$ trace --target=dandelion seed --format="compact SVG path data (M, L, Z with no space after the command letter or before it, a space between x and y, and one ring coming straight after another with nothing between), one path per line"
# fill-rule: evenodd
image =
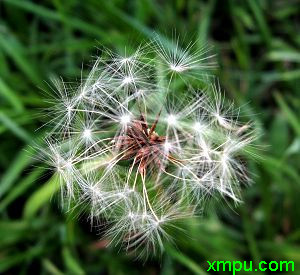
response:
M199 122L195 122L193 126L193 129L197 132L201 133L205 128L206 127Z
M134 81L133 77L129 76L126 76L123 80L122 82L124 85L129 84L133 82L134 82Z
M130 115L123 115L122 117L121 115L120 121L123 125L127 125L130 121L131 120Z
M168 114L167 121L169 125L176 125L177 121L177 119L175 115L171 114L169 116Z
M83 137L86 139L90 139L92 135L92 133L91 129L84 129L83 133Z
M184 71L187 70L187 67L182 66L178 65L171 64L170 67L171 70L179 73Z

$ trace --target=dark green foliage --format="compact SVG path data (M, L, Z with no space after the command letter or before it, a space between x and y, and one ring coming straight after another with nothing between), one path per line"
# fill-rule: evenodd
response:
M254 264L262 260L294 260L296 272L300 270L300 59L300 37L299 26L300 0L246 0L212 0L208 1L192 0L163 1L153 0L115 0L111 1L89 0L48 0L40 1L18 0L1 0L0 8L0 171L0 273L21 274L205 274L208 267L207 261L222 260L253 260ZM177 248L167 246L166 251L161 257L154 257L146 261L134 261L133 255L125 255L112 248L106 249L95 229L91 232L87 217L61 211L59 204L59 188L51 174L32 158L35 154L32 146L40 141L46 129L37 130L45 121L40 109L49 107L47 100L51 90L45 81L60 76L69 81L79 80L82 62L87 63L97 52L96 47L106 46L120 52L126 44L135 48L141 41L153 37L156 31L167 44L174 31L187 41L196 40L200 47L205 43L213 45L218 57L219 66L217 73L228 97L234 100L238 106L244 105L242 114L253 120L263 134L258 141L260 147L258 160L247 160L254 184L243 190L244 203L236 208L221 201L214 201L199 220L184 225L186 232L175 236ZM83 76L89 67L84 66Z

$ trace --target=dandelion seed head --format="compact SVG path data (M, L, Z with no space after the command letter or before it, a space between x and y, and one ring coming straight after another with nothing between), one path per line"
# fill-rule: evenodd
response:
M197 209L204 208L207 198L219 194L236 202L241 201L241 185L249 181L241 152L254 141L255 136L250 123L244 124L238 121L238 113L231 103L226 103L219 83L202 77L204 71L212 68L211 56L206 49L196 50L190 42L186 48L182 48L177 40L171 48L158 39L146 46L140 46L134 54L121 56L107 51L107 58L98 58L87 77L83 79L78 88L70 87L65 83L57 84L59 98L53 111L49 113L51 129L46 140L47 148L44 158L59 176L62 192L62 200L68 202L73 201L78 208L86 205L82 211L89 209L88 216L93 226L105 227L104 237L112 244L120 245L127 251L134 251L147 254L163 251L164 243L170 239L167 228L176 226L175 222L197 215ZM201 90L191 87L198 80ZM160 63L162 71L158 70L156 61ZM103 226L102 221L108 222Z

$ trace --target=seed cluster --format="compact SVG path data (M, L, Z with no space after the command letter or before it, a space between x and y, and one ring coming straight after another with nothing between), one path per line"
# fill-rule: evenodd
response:
M197 215L207 198L220 195L225 199L231 199L239 203L241 184L249 182L244 163L242 159L254 136L249 123L245 124L238 121L239 110L225 101L217 81L208 73L213 66L212 57L206 49L195 50L196 44L189 44L186 49L181 48L178 41L171 47L158 39L140 47L134 53L121 56L104 50L96 61L87 77L76 87L63 82L56 82L58 98L49 114L52 120L47 124L53 125L46 140L48 147L45 159L54 169L61 183L63 201L88 210L91 224L103 227L103 236L108 242L121 244L126 250L143 251L148 254L163 249L163 242L170 238L170 231L181 219Z

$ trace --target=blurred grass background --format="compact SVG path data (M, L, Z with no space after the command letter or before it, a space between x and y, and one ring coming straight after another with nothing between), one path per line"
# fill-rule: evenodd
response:
M205 274L208 267L207 260L251 260L257 263L262 260L293 260L295 264L295 274L300 274L300 84L300 0L210 0L206 1L194 0L116 0L110 1L88 0L46 0L42 1L16 0L1 0L0 5L0 234L0 273L15 274ZM186 225L186 235L176 236L178 249L169 247L161 258L150 258L147 262L138 261L111 248L104 248L95 229L92 233L85 217L75 219L60 209L58 200L54 194L56 190L46 176L42 164L34 162L30 153L33 142L43 136L43 130L35 131L43 122L40 110L47 107L45 91L51 91L46 83L53 76L73 81L80 77L82 61L86 65L97 52L96 46L103 45L118 51L125 45L135 47L143 40L152 37L155 31L168 40L174 31L188 40L196 40L200 48L203 42L213 45L218 57L219 68L217 74L228 98L232 98L239 105L246 104L247 113L264 133L258 142L266 147L261 152L262 160L249 162L249 169L254 175L254 184L243 191L245 203L236 208L218 204L205 214L199 221ZM84 73L89 69L85 65Z

